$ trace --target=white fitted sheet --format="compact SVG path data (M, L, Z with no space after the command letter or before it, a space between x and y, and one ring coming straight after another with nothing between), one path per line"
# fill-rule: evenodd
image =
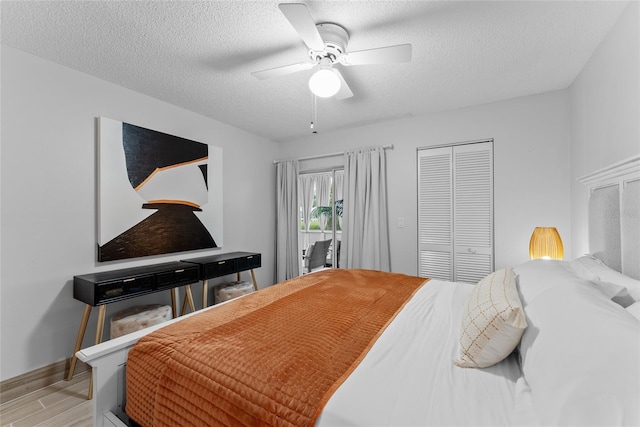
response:
M419 290L383 333L360 364L329 400L317 422L317 427L340 426L399 426L488 425L538 425L533 413L529 389L523 377L515 354L496 365L483 369L459 368L452 363L459 351L459 333L462 314L473 285L431 280Z

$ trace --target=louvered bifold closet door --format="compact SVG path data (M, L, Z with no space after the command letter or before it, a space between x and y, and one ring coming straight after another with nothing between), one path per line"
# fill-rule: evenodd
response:
M452 151L450 147L440 149L418 150L418 212L419 256L419 276L427 277L445 280L453 280L453 237L452 158Z
M493 271L493 162L492 143L478 143L453 147L454 223L454 281L476 283Z
M481 142L418 150L418 276L453 281L476 283L494 269L493 240L493 141Z

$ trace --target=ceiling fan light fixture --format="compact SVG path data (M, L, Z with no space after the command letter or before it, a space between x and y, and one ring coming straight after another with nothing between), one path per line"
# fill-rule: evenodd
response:
M341 84L340 79L336 73L334 72L332 68L325 68L321 68L312 75L309 81L309 88L314 95L325 98L333 96L339 91Z

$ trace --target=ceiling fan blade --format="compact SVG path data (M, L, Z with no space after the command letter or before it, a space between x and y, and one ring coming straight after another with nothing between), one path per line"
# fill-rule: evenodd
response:
M315 64L312 62L304 62L290 65L273 68L255 72L252 72L252 75L257 78L263 80L286 75L301 71L310 70Z
M282 3L277 6L285 16L305 43L310 49L320 51L324 49L324 43L316 27L316 25L312 17L305 4L299 3Z
M338 76L340 80L341 84L339 91L334 95L334 99L340 100L352 97L353 93L346 82L342 74L337 68L333 68L333 70Z
M348 66L353 65L380 64L389 63L408 62L411 60L412 48L411 44L398 45L371 49L345 53L340 58L341 63Z

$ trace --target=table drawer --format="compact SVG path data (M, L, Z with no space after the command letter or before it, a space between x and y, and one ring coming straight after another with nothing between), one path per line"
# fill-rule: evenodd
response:
M236 272L236 266L234 260L223 260L207 264L204 267L204 278L209 278L218 277L230 274Z
M197 266L187 266L189 267L180 268L173 271L159 273L155 276L157 277L156 288L158 290L168 289L176 287L195 283L199 281L199 270Z
M132 296L152 292L154 288L154 284L153 275L146 275L144 276L132 277L128 278L99 283L96 290L94 305L104 304L131 297Z
M249 255L245 257L240 257L236 259L236 265L237 271L242 271L261 267L261 254L255 254L253 255Z

